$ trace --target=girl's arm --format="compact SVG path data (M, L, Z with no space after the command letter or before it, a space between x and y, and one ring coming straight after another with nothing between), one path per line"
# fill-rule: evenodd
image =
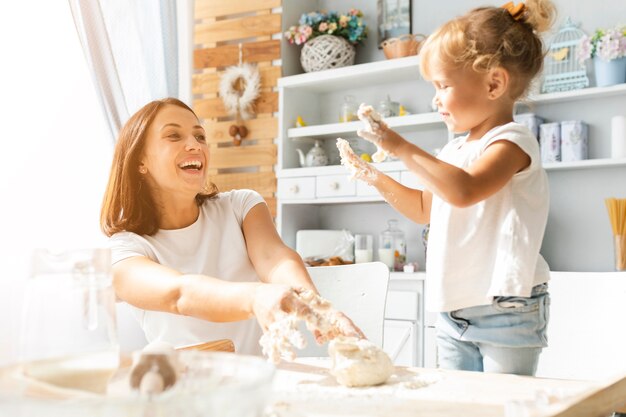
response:
M426 224L430 222L430 212L432 200L432 193L427 190L420 190L409 188L403 185L386 175L381 173L378 179L370 184L376 187L385 200L395 209L409 219L419 224Z
M424 224L429 223L432 198L432 193L426 190L423 191L409 188L399 183L383 173L379 171L356 155L350 147L347 141L339 138L336 143L340 153L342 163L353 173L353 178L359 179L376 188L386 201L404 216L417 223Z
M530 157L518 146L510 141L504 140L495 141L488 147L480 158L467 168L459 168L440 160L426 152L417 146L407 141L398 134L390 129L384 128L377 143L388 152L400 158L408 168L418 176L427 189L454 206L467 207L485 199L497 192L518 172L530 165ZM367 132L359 132L367 141L372 139Z
M438 195L444 200L457 207L467 207L486 199L504 187L516 173L527 167L530 163L530 158L518 145L506 140L501 140L493 142L476 161L466 168L460 168L442 161L429 154L410 142L404 140L391 152L400 158L412 172L420 178L427 188Z

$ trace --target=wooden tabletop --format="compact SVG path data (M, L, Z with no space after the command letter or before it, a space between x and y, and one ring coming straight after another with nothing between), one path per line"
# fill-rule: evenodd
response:
M279 366L274 383L273 412L278 417L322 417L357 416L372 417L385 416L402 417L406 416L451 417L572 417L576 416L595 417L605 417L626 403L626 375L600 382L561 380L518 376L514 375L399 367L387 383L381 386L364 388L349 388L338 385L328 371L328 359L308 359L301 363L284 363Z

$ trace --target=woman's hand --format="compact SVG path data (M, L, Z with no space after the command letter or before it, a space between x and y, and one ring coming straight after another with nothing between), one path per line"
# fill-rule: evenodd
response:
M330 329L324 334L319 330L315 330L314 334L316 341L320 345L333 339L339 336L354 337L364 340L365 336L361 330L343 312L333 309L326 314L331 323Z
M300 299L295 289L289 286L281 284L260 284L255 291L252 308L253 312L264 332L268 330L269 326L273 323L292 313L299 317L311 314L312 310L307 304Z
M332 308L329 302L310 290L294 288L277 284L261 284L256 290L253 303L253 311L262 327L264 332L260 342L264 353L272 362L278 363L282 357L290 361L296 358L295 348L302 349L307 343L298 328L298 321L303 320L306 324L307 328L313 333L318 344L322 344L339 336L350 336L360 338L364 338L362 331L344 314Z

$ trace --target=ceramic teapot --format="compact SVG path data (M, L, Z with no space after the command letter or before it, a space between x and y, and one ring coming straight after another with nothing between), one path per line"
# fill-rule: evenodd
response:
M328 164L328 157L319 140L316 140L314 145L308 152L305 156L301 149L295 149L298 153L299 157L299 162L302 167L309 167L324 166Z

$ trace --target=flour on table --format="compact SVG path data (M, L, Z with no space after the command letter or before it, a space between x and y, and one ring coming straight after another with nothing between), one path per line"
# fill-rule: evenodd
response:
M394 368L392 361L389 357L382 349L365 339L359 339L351 337L342 337L340 336L331 341L329 345L329 354L332 360L332 364L330 372L341 385L352 387L359 387L377 385L386 382L393 372Z
M383 120L379 113L374 110L372 106L362 103L357 112L358 117L366 126L366 130L364 131L367 135L368 139L372 141L377 147L377 151L372 156L372 160L375 162L382 162L387 158L388 154L385 150L381 148L382 139L382 126L387 127L386 123Z

